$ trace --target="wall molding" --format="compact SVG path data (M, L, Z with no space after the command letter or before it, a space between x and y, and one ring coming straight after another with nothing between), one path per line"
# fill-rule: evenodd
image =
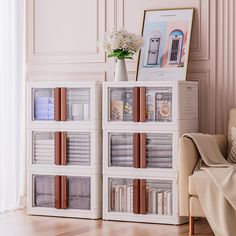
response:
M95 0L96 4L96 19L94 23L96 26L96 45L91 45L91 50L69 51L64 51L40 52L36 47L36 40L35 36L36 32L36 22L35 15L37 10L36 7L36 1L40 0L26 0L27 18L27 22L28 24L26 28L27 36L27 43L28 45L26 55L26 59L28 64L37 64L66 63L94 63L105 62L105 54L102 48L101 42L105 33L106 28L105 23L106 25L106 0Z

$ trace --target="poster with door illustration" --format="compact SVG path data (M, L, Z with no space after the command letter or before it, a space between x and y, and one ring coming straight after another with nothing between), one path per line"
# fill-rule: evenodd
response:
M137 80L150 80L154 81L159 80L185 80L187 71L191 33L192 27L193 13L194 9L176 9L174 10L145 10L144 16L143 29L142 34L144 38L144 46L140 53L137 74Z

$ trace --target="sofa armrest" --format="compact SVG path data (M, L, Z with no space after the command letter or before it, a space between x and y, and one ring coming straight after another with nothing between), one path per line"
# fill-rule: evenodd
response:
M189 176L191 176L197 163L199 158L199 154L197 149L195 145L191 139L185 137L181 137L179 141L179 195L179 214L182 216L188 216L189 214ZM223 135L214 135L221 152L224 157L226 157L227 151L227 138Z

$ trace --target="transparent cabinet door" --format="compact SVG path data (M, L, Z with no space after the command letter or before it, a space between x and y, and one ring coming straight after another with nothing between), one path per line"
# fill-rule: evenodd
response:
M53 208L55 205L55 185L54 176L44 175L33 175L33 207L48 207Z
M152 180L148 179L150 180L145 180L144 179L143 184L146 190L145 196L142 196L145 198L146 206L146 212L147 214L168 215L172 215L172 181L168 180Z
M132 167L133 165L133 134L131 133L110 133L109 136L109 158L110 158L109 162L109 166L118 167Z
M32 119L35 120L54 120L54 89L50 88L34 88L32 89L33 95L33 108Z
M90 89L88 88L67 88L66 91L66 112L67 120L72 121L89 121L90 119Z
M33 157L33 164L53 164L54 162L55 153L54 146L54 132L39 132L34 131L33 134L33 151L32 149Z
M148 88L148 87L146 88L141 89L141 103L145 101L145 111L141 111L141 117L144 113L143 117L144 116L142 121L151 122L172 122L172 87ZM144 94L145 93L146 94L142 95L142 90Z
M133 89L131 88L110 88L109 91L110 110L110 114L109 121L132 121L133 119Z
M109 196L109 208L108 206L109 212L122 212L133 213L134 209L134 204L133 199L134 195L133 190L134 192L133 179L117 178L109 178L108 182Z
M75 165L86 166L90 165L91 161L91 133L83 132L67 132L66 136L66 163L63 164L71 165Z
M146 149L146 153L144 153L145 157L143 159L143 154L141 151L141 164L143 161L145 166L142 167L151 168L172 168L172 163L173 143L173 135L168 133L147 133L147 134L141 134L141 138L144 135L145 139L144 144L147 147L143 147Z
M90 177L74 177L69 176L71 177L67 177L67 208L69 209L73 209L90 210L91 208L91 181Z

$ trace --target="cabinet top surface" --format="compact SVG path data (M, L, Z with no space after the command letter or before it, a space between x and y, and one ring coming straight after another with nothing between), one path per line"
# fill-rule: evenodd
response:
M169 85L167 86L176 85L180 85L178 84L187 85L198 85L198 81L121 81L117 82L113 81L106 81L102 83L104 84L102 85L107 86L116 86L118 87L123 86L121 87L130 86L156 86Z

